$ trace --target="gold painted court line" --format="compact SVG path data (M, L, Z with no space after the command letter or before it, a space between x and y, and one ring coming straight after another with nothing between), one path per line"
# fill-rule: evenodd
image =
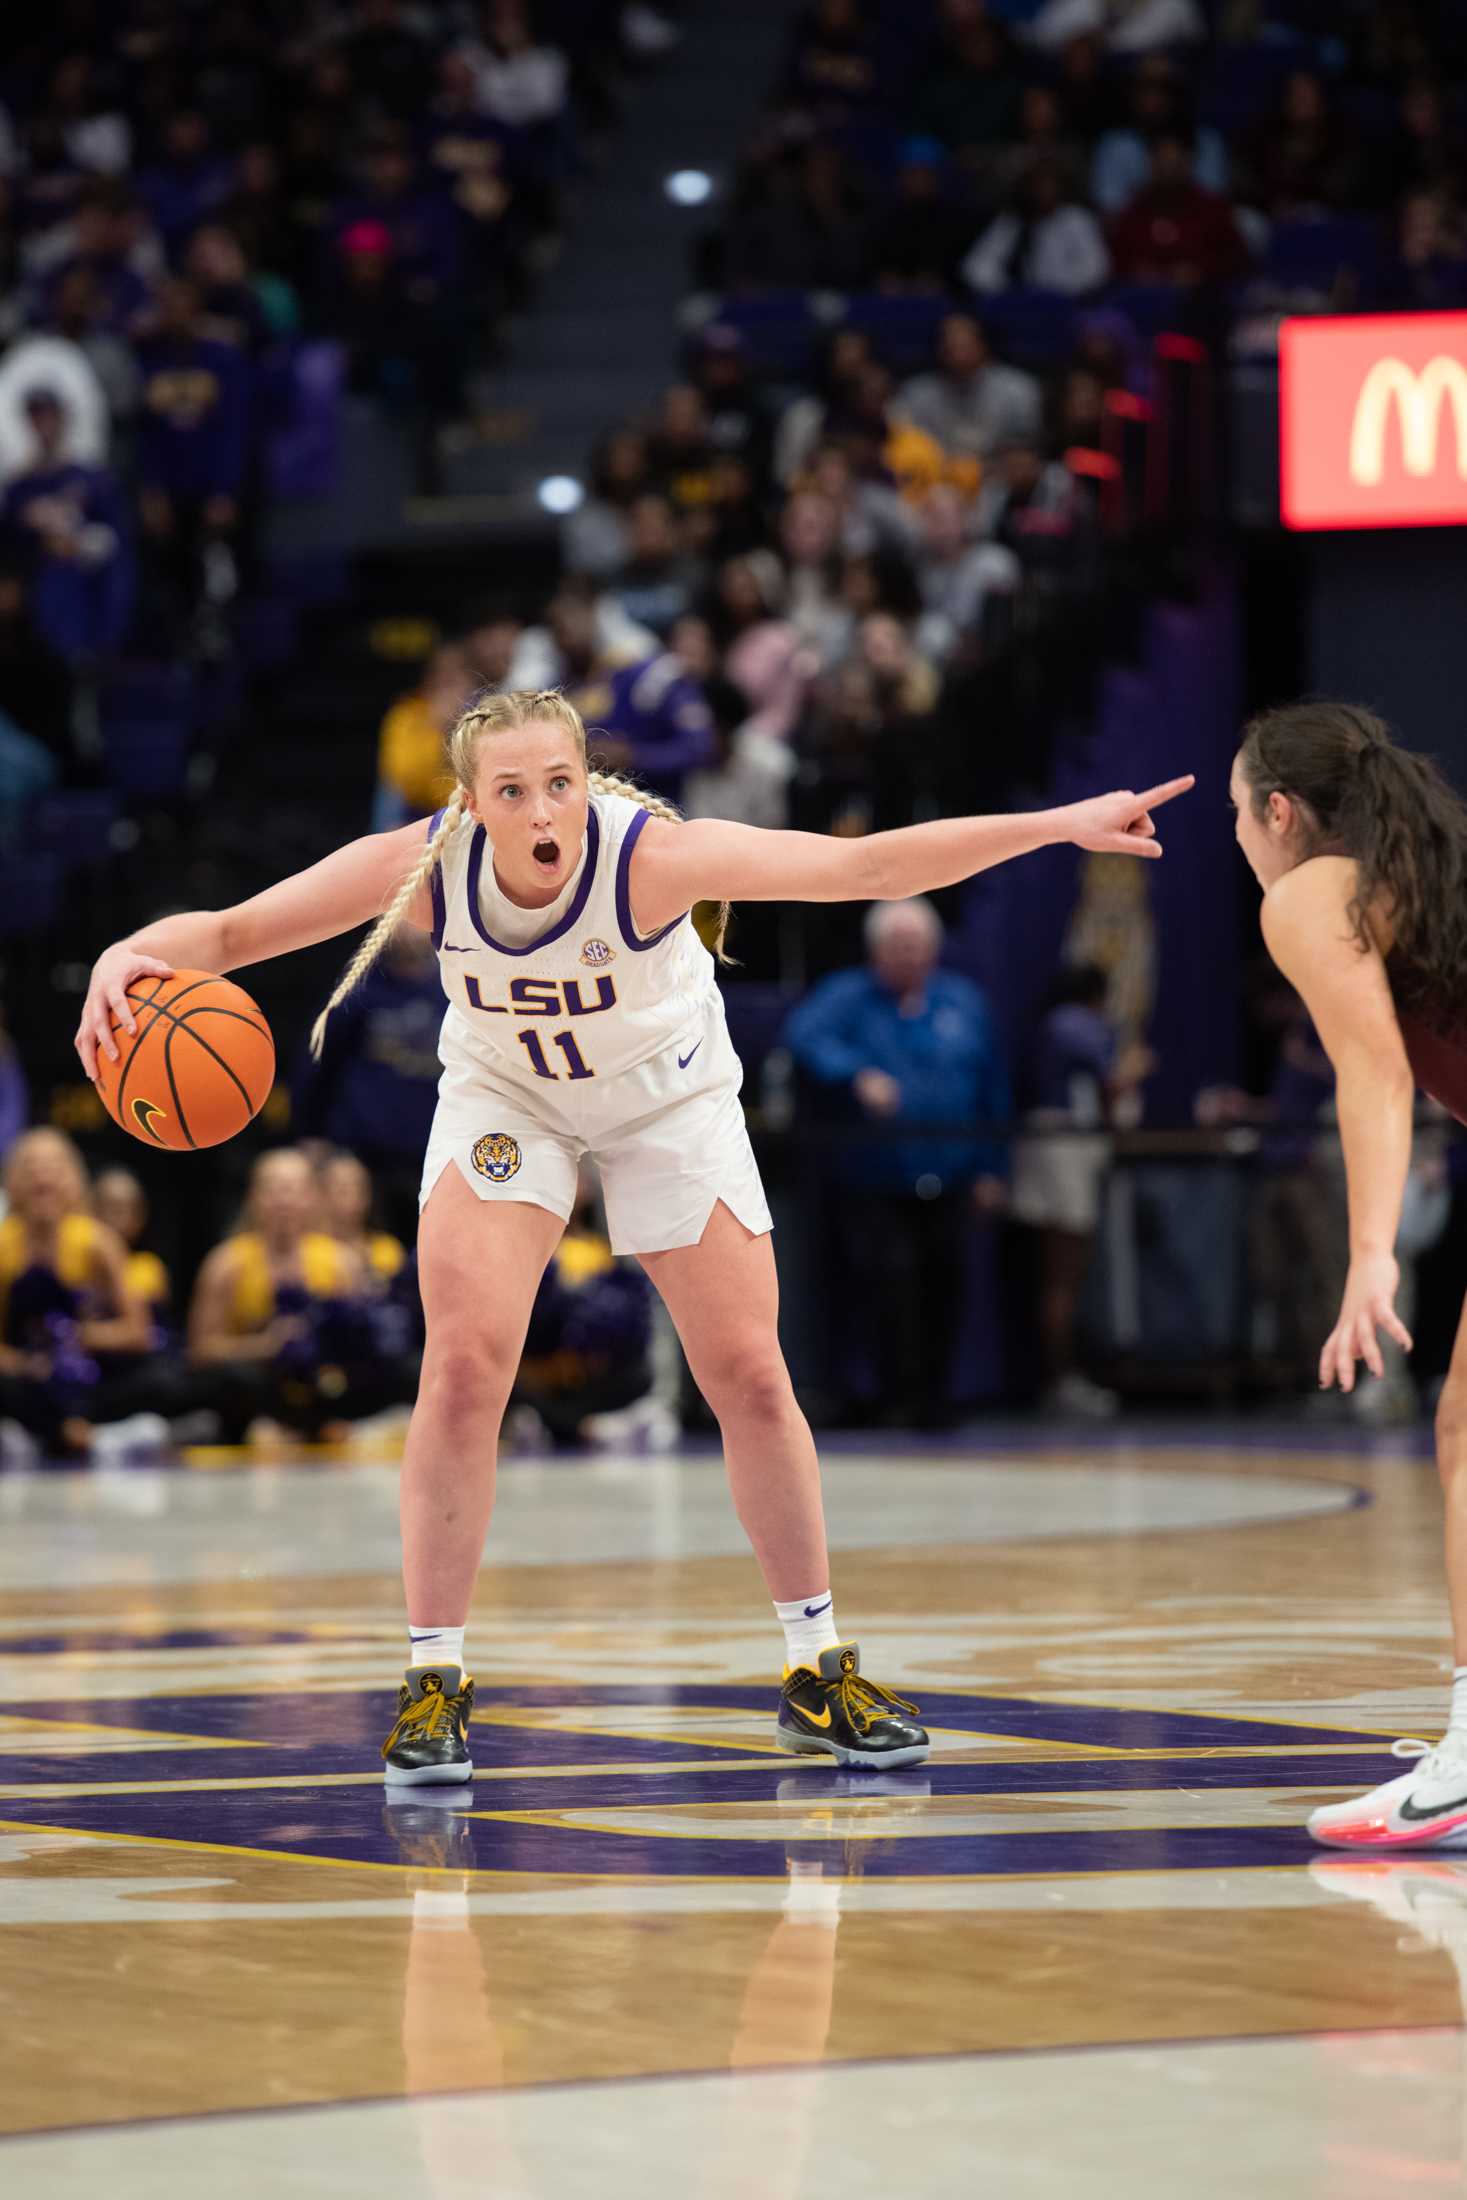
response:
M228 1778L93 1782L0 1783L0 1802L18 1800L63 1800L113 1795L226 1792L372 1784L383 1779L379 1772L369 1770L358 1773L319 1774L301 1773ZM771 1747L768 1755L710 1763L706 1759L649 1764L643 1761L546 1766L482 1766L475 1768L473 1783L595 1778L763 1771L791 1767L785 1753ZM1311 1755L1372 1754L1376 1745L1354 1744L1338 1749L1329 1745L1308 1745L1296 1751L1281 1747L1240 1751L1209 1749L1100 1753L1108 1763L1121 1755L1129 1762L1216 1762L1234 1758L1291 1758ZM1067 1745L1061 1745L1065 1753L1051 1758L1031 1753L1011 1759L963 1755L960 1751L939 1753L940 1763L1022 1767L1071 1761ZM1010 1791L958 1791L970 1800L977 1795ZM669 1808L697 1807L692 1803L665 1805Z
M385 1787L381 1771L369 1770L358 1773L267 1775L233 1778L98 1782L0 1785L0 1801L66 1799L106 1795L226 1792L375 1783ZM603 1764L579 1766L479 1768L473 1780L510 1782L519 1779L557 1779L718 1771L766 1771L785 1760L782 1753L771 1751L769 1757L735 1761L712 1768L703 1760L649 1766L645 1763Z
M0 1720L0 1756L25 1753L23 1747L9 1748L6 1743L13 1738L23 1743L24 1737L14 1737L14 1729L18 1727L43 1733L71 1733L150 1743L176 1748L207 1750L230 1749L270 1749L281 1745L253 1740L198 1736L161 1729L127 1727L96 1721L58 1719L26 1713L7 1713Z
M326 1868L397 1874L431 1873L457 1879L466 1877L498 1881L523 1881L531 1888L543 1881L563 1881L599 1885L609 1882L632 1885L666 1885L667 1875L655 1873L606 1873L585 1871L489 1870L460 1866L433 1866L318 1856L302 1850L286 1850L71 1827L57 1824L0 1820L0 1833L44 1833L107 1843L115 1842L185 1851L199 1857L238 1856ZM747 1884L783 1887L783 1881L765 1873L706 1875L678 1875L675 1884Z
M406 1874L429 1874L496 1882L522 1882L527 1893L545 1882L603 1885L705 1887L759 1886L783 1894L787 1880L772 1873L687 1874L530 1871L393 1864L314 1856L301 1851L238 1847L223 1844L0 1819L0 1832L52 1834L82 1840L176 1849L204 1858L228 1855L339 1869ZM844 1876L841 1882L855 1888L865 1886L1003 1884L1066 1882L1081 1886L1103 1879L1125 1879L1156 1870L1153 1862L1130 1867L1109 1867L1088 1871L1042 1870L1022 1873L1004 1872L883 1874L877 1883L858 1873ZM1221 1867L1218 1871L1301 1879L1300 1864ZM166 1918L166 1910L160 1903L156 1914Z
M825 1807L833 1819L828 1831L805 1830L795 1823L770 1820L767 1832L720 1832L716 1818L684 1831L663 1827L649 1828L640 1815L635 1823L622 1824L595 1814L595 1805L565 1813L507 1810L468 1811L463 1814L468 1821L532 1826L559 1833L606 1836L653 1841L771 1843L808 1844L861 1839L877 1846L903 1840L925 1840L943 1837L940 1820L929 1821L939 1829L932 1833L914 1831L919 1814L913 1811L907 1824L884 1825L867 1833L859 1833L860 1820L836 1811L836 1801L827 1805L801 1800L799 1808L806 1817ZM1061 1798L1047 1794L1037 1798L1020 1792L998 1791L977 1797L954 1798L967 1803L987 1804L996 1801L1042 1804L1060 1799L1071 1805L1095 1801L1092 1791L1067 1792ZM1046 1843L1057 1839L1090 1837L1109 1828L1079 1829L1061 1824L1049 1829L1015 1829L1025 1838ZM1239 1820L1202 1830L1228 1833L1281 1827L1277 1816ZM1180 1824L1160 1823L1134 1828L1119 1826L1112 1830L1121 1833L1132 1832L1143 1838L1195 1830ZM751 1808L735 1802L721 1805L663 1804L642 1807L661 1813L698 1809L734 1811ZM948 1837L986 1839L1004 1836L1005 1828L1001 1822L982 1832ZM991 1876L1023 1879L1044 1874L950 1875L954 1878ZM1300 1830L1291 1821L1283 1821L1283 1830ZM888 1805L897 1798L871 1798L872 1805L884 1800ZM1133 1867L1139 1870L1163 1868L1153 1865ZM851 1799L844 1796L837 1800L848 1803ZM1074 1876L1108 1876L1103 1873ZM929 1875L944 1880L948 1875ZM923 1804L937 1799L924 1797ZM1190 1867L1196 1871L1210 1867ZM724 1876L709 1874L716 1880Z

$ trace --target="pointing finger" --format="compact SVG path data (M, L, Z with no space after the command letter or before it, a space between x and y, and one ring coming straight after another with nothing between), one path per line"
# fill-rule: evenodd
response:
M1192 789L1195 784L1195 775L1187 774L1167 782L1159 784L1136 798L1140 807L1147 809L1154 808Z

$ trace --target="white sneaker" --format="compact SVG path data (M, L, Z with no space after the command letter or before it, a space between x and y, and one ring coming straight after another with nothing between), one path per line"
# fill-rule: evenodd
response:
M1401 1740L1391 1745L1394 1757L1419 1760L1410 1772L1384 1783L1359 1798L1318 1808L1306 1822L1311 1838L1329 1847L1394 1851L1422 1847L1467 1848L1467 1738L1450 1731L1436 1747L1419 1740Z
M130 1456L155 1453L168 1447L171 1441L169 1425L161 1415L154 1413L136 1413L121 1420L96 1427L92 1437L92 1455L95 1461L110 1461Z
M8 1419L0 1421L0 1466L17 1468L34 1466L42 1456L42 1447L38 1440L17 1422Z
M1120 1400L1117 1394L1096 1384L1077 1372L1071 1372L1050 1387L1041 1399L1041 1410L1060 1417L1075 1419L1111 1419L1119 1412Z
M625 1408L591 1416L582 1424L582 1433L599 1449L662 1453L676 1448L681 1439L681 1425L675 1412L662 1401L650 1396Z

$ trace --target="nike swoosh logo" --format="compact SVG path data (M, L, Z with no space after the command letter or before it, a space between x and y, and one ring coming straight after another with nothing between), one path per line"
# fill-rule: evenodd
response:
M1408 1796L1399 1806L1399 1815L1408 1822L1421 1823L1467 1808L1467 1794L1442 1805L1424 1809L1416 1807Z
M678 1056L678 1067L683 1070L687 1067L703 1042L701 1038L686 1056Z
M807 1618L812 1618L829 1610L833 1603L833 1596L827 1598L824 1603L812 1606L808 1604L804 1609L804 1613Z
M832 1713L830 1707L827 1703L819 1713L799 1706L801 1716L810 1723L821 1728L827 1728L831 1725Z
M443 942L442 952L466 953L477 951L471 946L461 946L454 943Z
M164 1111L155 1103L147 1099L137 1098L131 1103L131 1111L135 1122L141 1132L161 1145L163 1141L159 1135L153 1128L153 1117L164 1118Z

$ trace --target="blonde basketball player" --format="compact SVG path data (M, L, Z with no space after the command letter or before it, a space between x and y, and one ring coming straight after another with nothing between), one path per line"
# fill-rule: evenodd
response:
M935 821L854 841L681 817L625 780L588 772L584 726L558 692L498 694L469 708L450 737L454 796L432 821L360 839L234 909L167 917L104 951L93 971L76 1042L90 1076L116 1017L130 1029L127 983L180 965L223 972L326 939L376 918L316 1026L361 979L398 925L419 925L435 942L448 1005L441 1033L442 1086L423 1173L419 1263L427 1332L421 1382L403 1462L401 1512L410 1653L395 1723L383 1748L388 1782L414 1784L468 1780L471 1693L462 1640L493 1501L498 1435L540 1277L574 1206L578 1158L589 1151L600 1170L614 1251L638 1256L668 1307L694 1376L719 1422L732 1494L786 1633L776 1740L788 1752L887 1767L921 1760L930 1746L911 1706L867 1678L834 1622L816 1450L780 1355L770 1218L739 1105L741 1070L727 1033L713 955L688 919L699 901L720 902L717 945L730 899L831 901L903 898L945 886L1047 844L1159 856L1150 810L1191 787L1191 777L1035 814Z

